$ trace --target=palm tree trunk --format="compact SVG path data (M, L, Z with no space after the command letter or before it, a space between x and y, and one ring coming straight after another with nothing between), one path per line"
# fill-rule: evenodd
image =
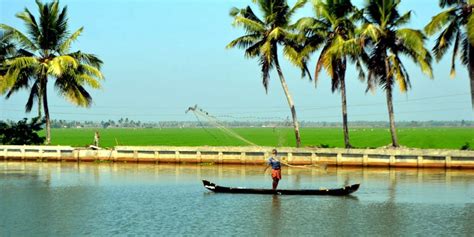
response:
M389 115L390 127L392 143L393 148L394 147L399 147L396 131L395 123L394 118L394 112L392 98L392 88L390 85L386 90L387 103Z
M38 99L38 118L40 118L41 120L42 114L42 100L41 93L40 94L39 92ZM39 91L41 92L41 88L40 86Z
M280 66L278 61L278 57L276 53L275 54L275 64L280 80L283 89L285 94L291 111L296 140L296 147L300 147L301 143L301 139L300 135L299 126L297 118L296 111L292 97L290 93Z
M342 110L343 128L344 138L345 148L352 148L351 143L350 145L349 134L347 118L347 107L346 94L345 79L345 75L340 75L340 84L341 92Z
M393 104L392 91L392 83L390 75L389 77L390 72L388 59L386 56L385 60L386 80L387 80L386 93L387 104L389 116L390 128L391 133L392 145L394 147L399 147L398 141L396 133Z
M38 101L38 118L41 118L42 116L42 110L41 106L42 108L41 98L39 98Z
M47 99L47 91L46 80L45 78L44 83L42 86L43 87L42 89L43 93L40 93L43 100L44 111L45 115L46 125L46 144L48 144L49 145L51 141L51 127L50 120L49 109Z
M472 109L474 112L474 46L473 44L469 44L469 62L468 67L470 82L471 99L471 103Z

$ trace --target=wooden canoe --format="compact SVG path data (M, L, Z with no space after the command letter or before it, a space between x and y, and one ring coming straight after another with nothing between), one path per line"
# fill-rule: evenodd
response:
M275 190L271 189L257 189L237 187L236 188L220 186L210 182L206 180L202 180L205 188L211 191L218 193L225 193L248 194L260 194L283 195L322 195L341 196L348 195L358 190L360 184L355 184L336 189L279 189Z

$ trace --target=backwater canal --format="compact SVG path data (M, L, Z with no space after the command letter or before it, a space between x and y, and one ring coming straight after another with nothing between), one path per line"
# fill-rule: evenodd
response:
M231 194L214 194L203 188L201 179L207 179L222 186L272 187L268 169L264 175L262 166L177 165L171 164L65 163L44 163L0 162L0 236L80 236L140 235L269 236L299 236L303 235L324 236L474 236L474 171L468 170L341 168L318 169L284 168L280 188L339 188L345 183L361 183L361 188L351 196L343 197L309 196L286 196Z

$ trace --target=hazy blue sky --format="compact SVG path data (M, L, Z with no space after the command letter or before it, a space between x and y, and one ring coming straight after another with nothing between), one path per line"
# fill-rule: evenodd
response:
M124 117L145 121L194 120L193 115L183 113L187 107L196 104L213 114L222 118L285 120L290 113L276 73L272 73L269 91L266 95L261 82L260 69L256 60L245 59L241 49L225 49L226 44L244 32L231 26L232 19L228 15L229 9L234 6L238 7L253 6L250 0L154 0L98 0L76 0L72 1L61 1L61 5L68 5L71 32L84 25L85 31L72 48L99 55L105 63L103 71L106 77L102 90L91 90L94 100L93 106L88 109L74 107L50 90L50 111L53 119L103 120ZM458 65L458 74L454 80L449 78L449 57L434 65L435 80L431 80L425 76L412 63L407 63L412 81L412 89L406 94L396 92L394 96L396 120L473 120L473 114L470 108L469 85L466 69ZM306 79L301 79L299 71L282 58L284 72L291 92L294 97L299 120L320 121L340 121L340 93L330 93L330 82L325 73L316 87ZM354 69L350 67L347 74L348 108L350 120L388 120L384 94L380 89L374 94L365 92L365 84L356 79ZM411 27L422 28L439 9L435 0L403 0L401 11L414 10ZM0 22L25 30L20 20L13 16L26 6L36 14L36 6L33 0L0 0ZM0 119L18 119L36 114L25 115L26 93L18 93L8 100L0 99ZM295 18L313 15L309 4ZM314 57L310 64L313 72Z

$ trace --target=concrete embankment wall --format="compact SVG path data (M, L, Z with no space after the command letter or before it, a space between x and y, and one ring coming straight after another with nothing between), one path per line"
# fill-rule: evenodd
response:
M273 147L181 147L159 146L117 146L110 150L95 150L65 146L15 146L5 145L0 147L0 160L52 161L89 162L99 161L122 162L175 163L206 163L229 164L246 164L259 165L264 164ZM311 165L358 166L411 167L442 168L474 168L474 151L430 149L353 149L331 148L278 148L280 157L287 163L293 165Z

